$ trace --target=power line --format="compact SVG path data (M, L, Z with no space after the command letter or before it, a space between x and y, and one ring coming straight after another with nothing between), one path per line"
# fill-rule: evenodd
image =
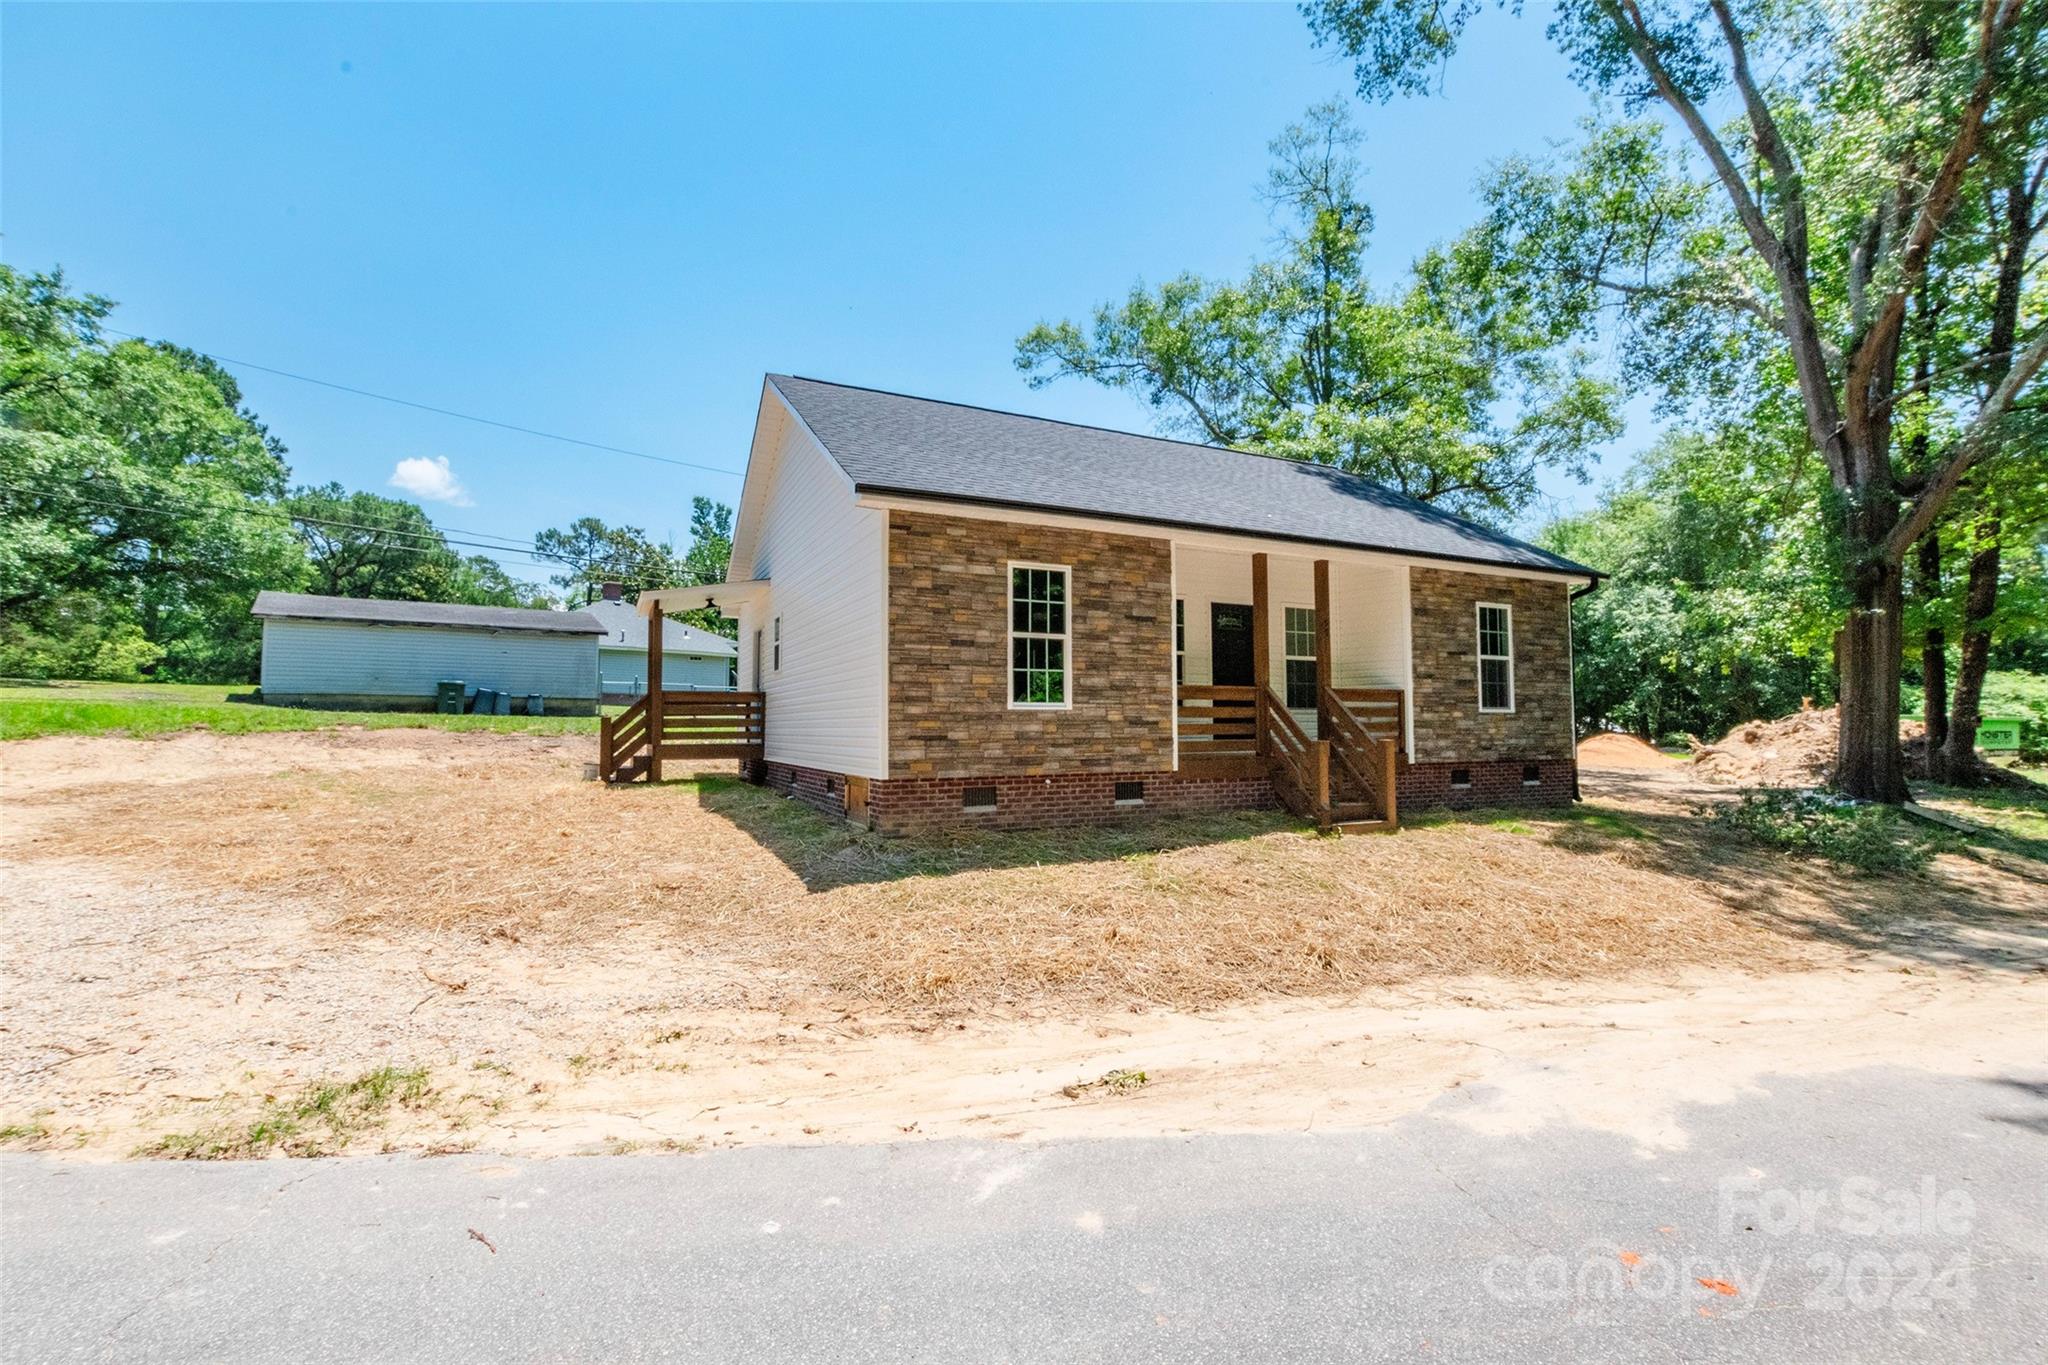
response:
M198 354L223 365L242 367L363 397L550 440L684 468L737 477L741 477L741 471L673 458L554 433L406 399L377 393L348 385L207 352L194 350ZM102 324L100 330L129 339L146 342L148 338Z
M303 515L264 505L235 505L166 499L154 504L139 504L86 495L70 489L55 489L0 482L0 489L34 496L64 498L76 503L147 512L182 511L209 511L227 515L265 517L286 522L362 531L381 537L403 538L425 543L394 548L428 549L455 546L490 551L499 556L522 559L531 567L571 568L589 572L617 569L617 559L602 562L552 554L532 545L498 545L452 538L437 530L422 532ZM702 585L694 584L657 584L619 579L635 589Z

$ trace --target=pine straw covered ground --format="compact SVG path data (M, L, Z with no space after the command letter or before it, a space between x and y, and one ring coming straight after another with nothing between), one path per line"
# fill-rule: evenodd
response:
M347 730L307 735L188 735L161 741L47 739L6 746L9 856L90 860L95 870L182 892L222 892L221 915L308 912L327 935L593 946L659 944L738 988L746 1005L776 1005L825 993L896 1011L1141 1004L1202 1007L1267 995L1329 993L1423 977L1625 974L1703 963L1769 968L1808 954L1815 939L1865 942L1894 914L1992 914L2039 891L1945 859L1926 877L1846 885L1839 874L1719 840L1653 775L1617 775L1607 795L1570 813L1464 817L1413 824L1396 836L1315 837L1277 813L1141 823L1120 829L887 840L825 821L801 806L729 778L612 789L581 778L588 742L534 737Z

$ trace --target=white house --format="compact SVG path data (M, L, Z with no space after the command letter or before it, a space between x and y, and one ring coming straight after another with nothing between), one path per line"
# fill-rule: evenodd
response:
M1597 584L1598 571L1327 466L782 375L768 375L762 389L726 584L640 593L641 614L714 604L739 623L739 692L724 703L742 771L821 808L890 831L953 825L1016 827L1280 802L1322 824L1392 829L1399 807L1570 801L1576 783L1568 596ZM612 781L652 777L716 707L679 701L614 723L599 764Z
M266 591L258 594L251 613L263 621L260 685L266 703L372 709L430 709L442 680L461 680L469 691L486 688L520 697L540 695L549 714L595 714L599 698L596 639L605 628L589 613L352 598Z
M633 606L623 601L621 584L603 584L603 596L582 609L598 621L604 632L598 642L598 662L601 691L607 697L643 696L647 687L647 620ZM732 690L738 645L731 639L676 621L664 621L662 674L665 691Z

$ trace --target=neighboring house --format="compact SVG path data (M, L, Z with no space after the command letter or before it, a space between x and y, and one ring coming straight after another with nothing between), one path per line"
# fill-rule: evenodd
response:
M598 643L598 665L601 690L607 700L631 700L647 690L647 620L625 601L620 583L604 583L601 598L583 608L605 630ZM674 690L733 690L738 646L732 639L672 620L664 623L662 676L665 688Z
M482 687L523 697L538 693L550 714L590 715L598 710L597 638L605 628L589 613L362 599L267 591L259 593L251 611L264 622L260 688L268 703L354 709L432 709L440 680L462 680L471 693Z
M747 772L820 808L893 832L926 826L1094 823L1132 813L1285 805L1320 823L1391 827L1401 807L1570 801L1576 781L1568 598L1601 577L1591 569L1328 467L774 374L764 384L726 585L641 593L641 611L716 604L740 623L739 695L756 732L738 751ZM630 779L656 767L643 720L606 733L607 774Z

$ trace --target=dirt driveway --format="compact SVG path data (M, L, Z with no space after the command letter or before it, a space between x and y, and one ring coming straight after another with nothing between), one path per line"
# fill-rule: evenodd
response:
M588 741L413 731L346 731L137 740L54 738L4 746L5 828L0 834L0 1128L13 1143L100 1155L402 1149L555 1153L703 1144L1292 1128L1365 1124L1461 1091L1474 1122L1513 1127L1565 1116L1627 1130L1647 1146L1683 1145L1682 1104L1729 1097L1769 1072L1839 1069L1870 1061L1997 1069L2036 1059L2048 1015L2045 884L1949 856L1918 877L1869 882L1723 842L1693 814L1700 795L1682 770L1589 771L1579 812L1426 822L1391 838L1313 839L1278 817L1244 816L1079 833L890 841L831 826L793 804L728 780L614 791L580 780Z

